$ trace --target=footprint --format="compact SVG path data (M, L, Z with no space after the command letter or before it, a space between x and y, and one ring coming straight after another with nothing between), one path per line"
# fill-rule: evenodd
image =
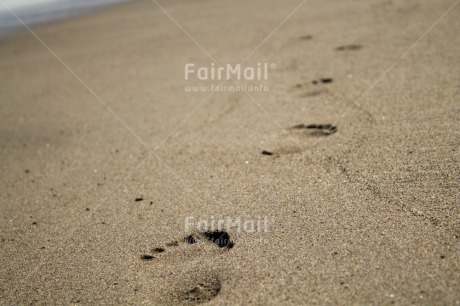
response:
M359 50L363 47L361 45L357 44L349 44L351 45L346 45L340 46L334 49L337 51L354 51Z
M279 144L277 149L273 150L264 150L260 153L263 155L277 157L283 155L300 153L309 147L309 141L304 137L326 137L332 135L338 131L337 127L331 124L298 124L287 129L289 134L284 136L290 136L288 137L283 137L283 139L280 139L281 145ZM298 138L293 144L292 137Z
M300 130L308 130L310 135L315 136L328 136L333 134L337 132L337 127L330 124L313 124L307 125L303 124L299 124L292 127L291 128L291 129Z
M181 304L190 305L194 305L211 301L218 296L222 286L222 282L218 272L212 269L210 258L215 255L217 261L223 249L224 250L229 250L235 246L228 232L221 230L214 231L197 231L193 232L182 239L166 243L165 246L158 246L150 249L150 254L144 254L140 256L141 261L145 262L146 267L153 265L155 270L149 270L154 273L154 277L161 277L163 283L158 287L152 287L156 296L152 298L156 300L155 304L161 304L176 305ZM203 260L205 255L207 260Z
M314 37L311 35L305 35L298 38L301 40L310 40Z
M292 92L298 97L302 98L307 97L312 97L327 93L328 93L328 89L323 85L321 84L329 84L333 82L333 78L326 77L328 78L321 78L317 80L312 80L311 82L303 83L299 83L293 86L290 90Z

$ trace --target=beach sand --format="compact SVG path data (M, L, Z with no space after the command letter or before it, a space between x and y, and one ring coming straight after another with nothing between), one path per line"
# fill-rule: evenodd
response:
M460 7L454 0L308 1L160 1L161 8L151 1L139 1L33 29L36 37L28 32L0 40L0 195L1 207L0 304L193 304L203 302L214 304L426 304L460 305L460 162L460 69ZM184 65L208 66L214 60L222 64L239 64L250 54L244 66L266 63L277 65L261 83L270 90L261 92L185 92L187 84L219 84L215 81L184 80ZM197 233L201 221L229 220L242 226L224 225L235 245L221 247ZM198 243L188 244L183 238L194 233Z

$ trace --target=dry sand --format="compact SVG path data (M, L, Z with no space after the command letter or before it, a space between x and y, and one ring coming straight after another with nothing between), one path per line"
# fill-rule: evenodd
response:
M438 21L456 1L381 0L307 1L285 20L301 1L177 1L160 1L161 6L201 45L201 49L152 1L140 1L36 29L36 34L50 49L28 32L0 40L0 187L1 215L0 304L168 304L208 302L212 304L460 304L459 144L460 92L460 4ZM203 49L218 62L236 64L255 50L245 65L267 62L278 65L263 84L269 87L268 93L215 93L203 102L208 93L184 91L184 64L209 65L211 61ZM233 248L221 248L198 235L198 243L186 244L183 238L197 231L196 220L238 219L249 221L268 217L267 231L248 232L234 227L225 229L235 242ZM304 129L290 129L297 124L333 124L338 131ZM185 230L186 217L194 217L194 225ZM311 83L322 78L333 78L331 83ZM261 155L264 149L274 155Z

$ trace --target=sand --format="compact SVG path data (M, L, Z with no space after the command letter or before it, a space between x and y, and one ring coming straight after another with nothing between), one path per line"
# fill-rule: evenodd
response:
M151 1L139 1L33 29L36 37L27 32L0 40L0 195L1 207L0 304L191 304L206 302L215 305L253 304L266 305L293 304L460 304L459 102L460 6L454 0L310 1L173 1L160 1L163 10ZM183 89L190 84L218 84L214 81L184 80L184 64L209 66L213 59L222 64L239 64L250 54L244 65L276 64L267 81L258 82L269 88L268 92L188 92ZM199 221L229 220L224 229L234 244L220 247L201 233ZM183 239L190 235L197 238L192 245Z

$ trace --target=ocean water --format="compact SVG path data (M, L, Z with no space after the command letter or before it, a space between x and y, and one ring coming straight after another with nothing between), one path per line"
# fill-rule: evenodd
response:
M64 19L97 9L108 5L130 1L128 0L0 0L0 36L4 36L27 30L20 20L32 28L35 25L57 20Z

